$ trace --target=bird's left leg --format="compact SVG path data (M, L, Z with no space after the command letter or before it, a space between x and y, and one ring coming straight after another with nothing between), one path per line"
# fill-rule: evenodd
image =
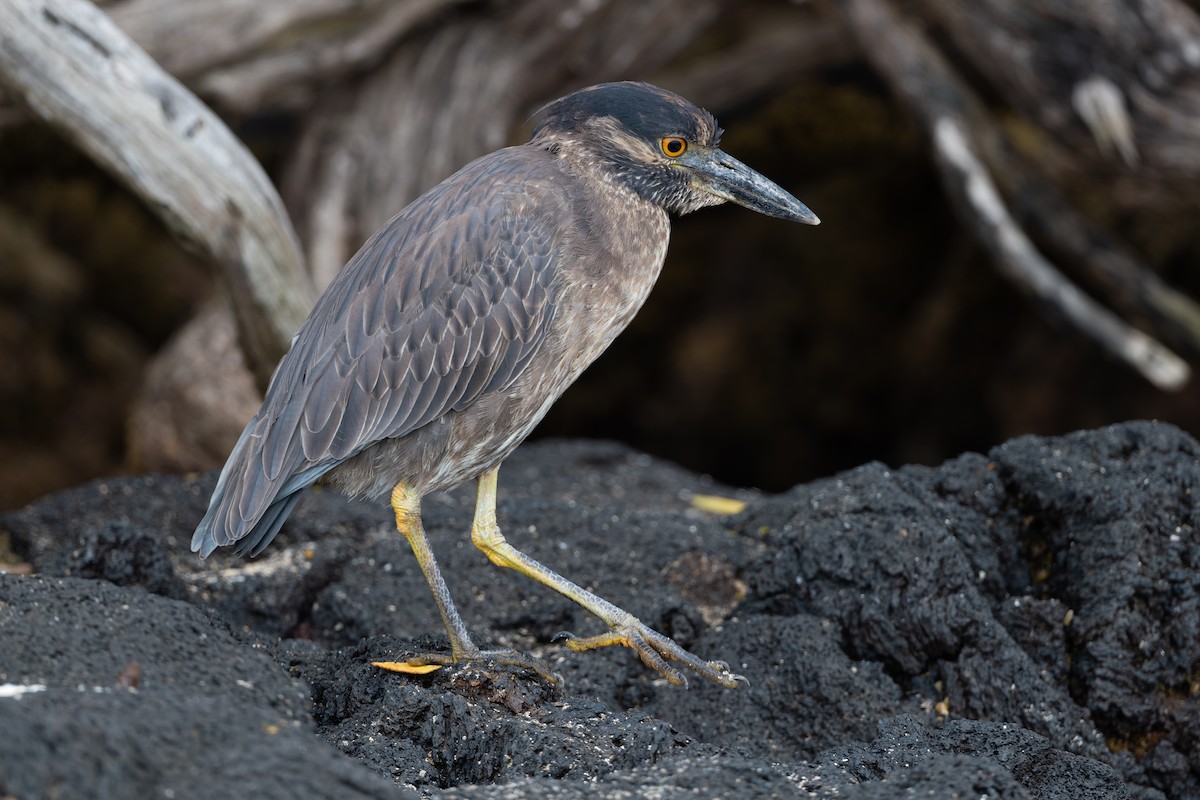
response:
M420 496L402 481L394 487L391 499L398 529L409 543L431 590L451 644L451 654L425 653L403 662L375 662L377 666L396 672L423 673L453 662L489 660L506 665L522 667L536 672L553 684L561 685L561 678L541 661L529 655L506 649L484 651L476 646L455 606L426 537L420 513Z
M425 534L420 509L420 496L402 482L395 485L391 497L391 502L396 519L397 528L409 543L430 588L451 644L452 660L466 660L479 657L480 651L472 640L466 627L457 610Z
M495 564L515 570L555 590L605 622L611 629L607 633L585 638L570 636L566 642L568 647L577 652L618 644L633 648L646 665L660 673L674 685L686 685L687 681L683 673L667 662L675 662L728 688L733 688L746 681L742 676L732 674L725 663L706 661L684 649L673 640L653 630L631 614L554 572L539 562L514 548L503 536L496 521L495 507L498 466L480 475L471 541Z

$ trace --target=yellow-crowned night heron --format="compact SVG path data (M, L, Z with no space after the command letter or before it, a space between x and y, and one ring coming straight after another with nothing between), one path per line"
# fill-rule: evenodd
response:
M450 597L422 528L420 497L476 477L479 487L471 540L496 564L514 569L565 595L608 624L608 632L588 638L568 637L567 646L578 651L616 644L626 645L675 685L686 681L673 662L729 687L742 681L722 663L702 660L624 611L576 585L511 546L500 533L495 516L497 469L562 393L629 323L657 280L668 245L669 215L730 201L772 216L815 225L818 217L790 194L717 148L721 131L712 115L673 93L640 82L592 86L549 104L529 143L498 151L474 161L417 199L372 236L321 295L274 375L261 408L245 427L220 476L209 507L191 542L204 557L220 546L236 543L239 554L257 555L272 541L303 490L323 476L350 494L390 498L398 528L408 540L433 592L450 640L451 654L429 653L406 662L412 668L482 658L528 667L554 679L541 661L512 651L482 651L474 644Z

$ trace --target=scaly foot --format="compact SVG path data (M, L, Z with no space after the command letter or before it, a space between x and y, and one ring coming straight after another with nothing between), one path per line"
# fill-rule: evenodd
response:
M371 662L373 666L390 671L406 674L425 674L455 663L476 662L487 662L526 669L534 672L559 689L563 688L564 682L561 676L550 669L542 660L528 654L509 649L496 649L494 650L480 650L457 657L451 654L435 652L429 652L418 654L403 661L391 662Z
M579 652L615 645L628 646L637 653L644 664L662 674L670 684L687 687L687 680L683 673L667 661L677 662L690 670L727 688L734 688L748 682L744 677L730 672L727 664L720 661L706 661L684 649L673 640L653 630L631 615L627 615L626 619L611 625L608 633L582 638L567 632L560 633L555 637L555 641L564 641L572 651Z

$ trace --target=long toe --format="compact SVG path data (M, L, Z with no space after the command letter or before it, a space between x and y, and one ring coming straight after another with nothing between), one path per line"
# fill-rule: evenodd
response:
M544 661L529 654L509 649L497 649L474 652L468 655L457 657L451 654L436 652L426 652L409 657L402 661L374 661L372 665L389 671L406 674L427 674L448 665L466 663L491 663L525 669L535 673L560 690L564 687L564 680L559 674L550 669Z
M565 687L565 683L561 675L555 672L542 660L529 654L509 649L483 650L479 656L479 660L492 662L501 665L521 668L532 671L537 674L560 690Z
M660 673L673 685L687 686L686 676L669 662L674 662L701 676L728 688L733 688L749 682L743 677L730 672L727 663L720 661L705 661L680 646L673 640L651 629L639 620L631 617L628 621L612 625L609 632L591 637L577 637L570 634L560 634L570 649L579 652L615 645L627 646L634 650L646 665Z

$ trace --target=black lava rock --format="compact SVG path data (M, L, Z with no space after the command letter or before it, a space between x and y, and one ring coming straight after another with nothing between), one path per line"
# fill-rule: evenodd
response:
M502 471L499 520L513 545L631 611L703 657L725 659L751 683L732 691L695 679L687 690L668 686L626 650L573 654L550 641L559 630L596 634L600 623L533 582L493 566L470 545L471 489L426 499L425 524L464 617L480 643L533 651L566 677L565 692L521 670L486 664L455 665L423 676L397 675L370 665L445 646L429 592L387 509L316 490L307 495L273 547L252 563L222 553L202 563L186 547L215 479L156 476L102 481L62 493L0 518L0 532L33 575L0 575L0 797L343 797L576 798L604 796L679 798L1192 798L1200 796L1200 541L1194 528L1200 487L1200 444L1168 424L1131 423L1057 438L1024 438L932 468L870 465L775 496L732 490L609 442L545 442L522 448ZM739 515L719 517L690 506L695 494L723 494L749 501Z

